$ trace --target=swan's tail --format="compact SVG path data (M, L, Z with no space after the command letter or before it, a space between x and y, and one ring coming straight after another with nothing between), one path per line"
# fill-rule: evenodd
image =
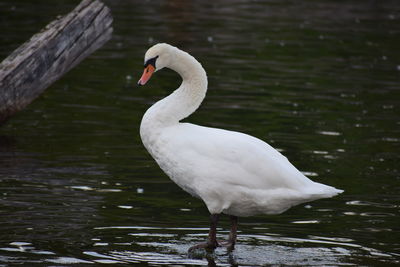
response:
M329 198L335 196L344 192L344 190L338 189L334 187L319 183L314 182L316 186L308 193L311 194L309 195L317 197L314 199L323 198Z

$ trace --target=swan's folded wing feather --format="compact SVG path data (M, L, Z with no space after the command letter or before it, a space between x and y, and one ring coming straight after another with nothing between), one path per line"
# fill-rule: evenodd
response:
M219 181L223 184L229 184L245 186L251 188L263 189L284 188L298 189L315 184L294 167L282 154L266 143L259 139L242 133L213 128L199 126L187 123L182 123L178 126L174 126L169 129L164 131L163 135L164 143L164 148L169 151L173 151L169 157L182 165L181 169L187 166L186 175L194 174L197 179L209 179L215 182Z
M268 144L254 137L241 133L199 126L186 123L164 129L160 140L162 144L158 146L163 160L158 162L162 169L182 188L193 195L203 199L211 213L218 213L222 212L238 216L247 216L260 213L271 214L278 214L297 204L321 198L333 196L341 192L333 187L313 182L299 171L282 155Z

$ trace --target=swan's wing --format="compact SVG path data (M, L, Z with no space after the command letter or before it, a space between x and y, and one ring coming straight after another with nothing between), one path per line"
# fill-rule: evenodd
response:
M282 154L266 143L254 137L241 133L218 129L204 127L186 123L164 129L159 139L158 152L160 156L157 161L162 169L181 187L193 195L203 199L211 213L218 213L222 212L239 216L246 216L260 213L273 214L281 213L292 206L304 202L335 195L341 192L332 187L311 181L293 166Z
M250 188L261 189L287 188L296 189L314 184L291 164L282 154L266 143L259 139L242 133L213 128L204 127L187 123L182 123L163 132L163 147L169 151L173 151L169 156L171 160L175 159L176 162L180 163L180 169L188 168L187 173L202 177L197 178L217 180L224 184L231 184L245 186Z

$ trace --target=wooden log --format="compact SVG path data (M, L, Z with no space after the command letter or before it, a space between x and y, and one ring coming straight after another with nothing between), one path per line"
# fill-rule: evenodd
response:
M50 23L40 32L34 35L30 40L23 44L5 59L0 65L0 125L17 112L23 109L42 93L45 89L110 39L113 31L112 24L112 17L110 9L101 2L97 0L83 0L75 9L65 16L61 17Z

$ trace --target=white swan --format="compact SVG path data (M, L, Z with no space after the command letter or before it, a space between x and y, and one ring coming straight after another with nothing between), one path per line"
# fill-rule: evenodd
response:
M140 133L143 144L164 172L177 184L192 195L203 200L211 214L211 224L208 242L193 247L190 249L200 248L215 249L219 244L216 239L216 226L219 214L223 213L231 215L232 227L227 246L233 250L236 240L237 216L248 216L258 214L279 214L298 204L322 198L328 198L344 192L333 187L311 181L298 170L280 153L268 144L259 139L243 133L179 122L195 111L199 106L204 98L207 90L207 78L205 70L195 58L185 52L165 43L153 45L145 54L145 71L137 84L144 85L154 72L165 67L173 70L180 74L183 80L179 88L167 97L159 101L149 108L143 117L140 128Z

